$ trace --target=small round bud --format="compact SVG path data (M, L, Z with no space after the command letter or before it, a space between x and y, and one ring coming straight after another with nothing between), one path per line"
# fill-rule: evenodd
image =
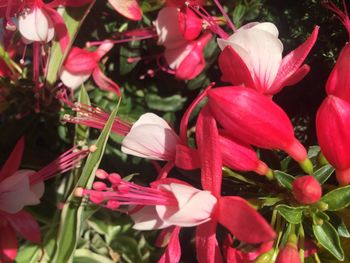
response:
M299 203L304 204L312 204L320 200L320 199L322 195L322 189L320 183L312 176L304 176L297 178L293 183L292 192L295 198Z
M97 169L96 173L96 177L103 180L104 179L108 178L108 173L102 169Z
M79 187L75 189L74 194L76 197L82 197L84 194L84 188L80 187Z
M94 152L97 150L97 146L96 145L92 145L89 147L89 151L93 153Z
M286 246L279 251L276 261L276 263L301 263L301 261L299 253L296 245L295 244L287 243Z

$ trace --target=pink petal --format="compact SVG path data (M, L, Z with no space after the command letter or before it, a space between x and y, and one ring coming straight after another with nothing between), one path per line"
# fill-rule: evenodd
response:
M178 202L178 207L155 206L160 218L164 219L168 224L186 227L195 226L201 224L210 220L212 214L214 210L217 200L210 192L206 191L201 191L192 187L179 184L170 184L171 191L175 196Z
M202 29L202 26L203 22L189 7L185 6L183 7L182 7L180 13L179 11L178 18L179 28L182 33L183 37L187 40L192 40L196 39L199 35Z
M98 60L99 60L109 52L114 46L114 45L111 41L107 40L100 45L99 46L93 53L95 55L95 59Z
M176 148L176 154L175 165L180 168L186 170L192 170L200 168L200 162L198 152L196 149L193 149L183 145L177 143Z
M15 230L26 239L35 243L39 243L41 242L41 238L40 229L39 225L32 215L27 212L23 210L15 214L6 214L6 219L7 217L8 221Z
M117 12L122 15L131 20L133 20L137 21L142 19L142 11L138 4L136 0L108 0L108 1Z
M161 9L158 13L157 19L154 23L157 32L158 38L158 44L163 45L168 49L174 49L184 45L188 42L182 35L182 32L180 31L178 23L173 22L178 20L178 16L179 10L173 7L166 7Z
M0 241L0 262L5 263L11 263L16 257L17 253L18 245L16 237L16 234L12 228L5 220L5 223L1 217L0 228L0 234L1 232Z
M300 67L309 53L311 49L314 45L316 41L318 34L319 28L320 27L316 26L312 33L306 41L296 49L291 52L286 56L283 59L274 82L267 94L275 94L279 91L285 86L284 82L296 72Z
M73 74L88 74L90 75L94 69L98 66L98 61L97 63L96 57L93 53L83 49L76 47L72 47L63 65L66 70Z
M77 7L81 6L86 5L92 2L92 0L55 0L48 3L47 2L46 6L52 8L56 8L61 5L64 6L75 7Z
M33 174L35 171L27 170L20 170L13 174L12 176L8 177L0 183L0 210L4 211L8 213L16 213L21 210L24 206L29 205L34 205L40 203L40 201L35 194L31 191L29 183L29 175Z
M154 206L146 206L134 213L131 213L130 215L135 224L133 226L134 229L141 230L147 230L162 229L167 227L171 225L167 223L160 218Z
M162 247L166 247L168 244L170 240L170 238L172 234L175 227L169 227L160 231L160 232L155 242L155 246L160 248Z
M219 136L215 120L209 111L209 109L206 105L201 111L197 120L196 129L196 140L200 157L201 165L201 180L203 189L211 191L214 196L220 196L221 191L222 175L222 159L220 145L219 140Z
M55 10L47 7L46 6L44 10L47 12L47 13L52 21L53 24L55 29L55 33L56 37L60 44L63 53L64 52L68 46L70 39L63 17Z
M309 72L310 71L310 67L306 64L304 64L293 74L289 77L283 82L282 87L295 85L297 83L303 79ZM272 93L275 92L271 89L270 90Z
M219 60L218 61L220 69L222 73L222 81L229 82L235 85L240 85L242 84L248 87L254 88L254 83L248 68L237 52L230 46L226 46L222 52L219 56Z
M257 244L258 243L270 241L274 239L276 235L271 227L260 214L249 205L243 198L231 196L226 196L220 198L218 202L217 211L217 218L218 222L224 226L234 235L240 240L247 243Z
M114 82L110 79L108 78L104 75L99 67L96 67L93 72L93 78L98 87L102 89L103 90L110 91L114 92L118 94L118 96L121 96L120 88L119 85Z
M39 200L43 195L45 190L45 187L44 182L37 182L39 183L32 184L30 187L31 193L32 191Z
M0 174L0 182L6 178L12 175L19 169L21 162L24 149L24 143L25 145L24 137L21 137L17 142L15 146L7 160L1 169Z
M179 227L174 227L174 228L171 235L169 243L164 253L160 259L159 259L158 263L176 263L180 261L181 253L181 249L179 239L179 232L181 228Z
M219 263L223 262L219 246L216 237L216 229L217 223L214 221L210 221L201 225L197 226L196 231L196 244L197 258L199 263Z

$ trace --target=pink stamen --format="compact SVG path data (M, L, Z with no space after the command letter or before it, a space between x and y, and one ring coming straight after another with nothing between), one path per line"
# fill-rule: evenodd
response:
M235 32L237 32L237 30L232 21L229 17L227 13L224 9L222 5L220 4L218 0L213 0L216 5L225 18L230 28Z
M344 26L348 32L349 38L350 41L350 22L349 15L347 10L347 6L345 0L343 0L343 5L344 11L342 11L331 1L327 1L323 2L323 5L330 10L336 14L338 18Z
M108 42L115 44L119 44L126 43L134 41L139 41L152 38L158 37L158 35L156 33L145 36L135 36L123 39L113 40L108 40ZM86 45L88 47L99 45L100 45L106 42L104 41L95 41L91 42L87 42Z
M75 191L76 196L88 195L91 202L96 204L100 204L103 202L107 202L104 206L111 209L115 209L122 205L163 205L176 206L178 205L177 201L175 197L172 193L167 191L154 188L146 187L138 185L125 181L120 178L119 174L111 174L108 176L108 180L111 184L111 187L107 187L105 183L95 182L93 186L93 190L84 189L80 188Z
M220 37L224 39L226 39L230 36L220 28L216 20L201 6L195 6L189 5L190 8L201 18L207 23L209 28L212 32L216 34Z
M99 129L103 129L110 115L102 110L102 109L83 104L74 104L65 99L61 99L77 113L77 116L72 116L66 113L63 117L63 120L67 122L77 124L84 125L90 127ZM120 135L124 136L128 134L130 130L132 125L118 118L116 118L112 126L112 131Z
M43 168L30 176L30 183L33 184L47 180L51 179L52 178L57 175L62 174L72 169L78 165L83 158L84 158L88 155L89 151L88 149L81 150L77 150L77 147L73 147L60 156L60 157L52 162L48 165Z

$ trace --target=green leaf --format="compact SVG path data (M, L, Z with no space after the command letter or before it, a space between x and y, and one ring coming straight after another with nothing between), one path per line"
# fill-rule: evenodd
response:
M320 183L321 184L325 183L332 174L333 173L335 169L330 165L325 165L314 172L314 176Z
M182 109L183 105L186 100L186 98L184 98L179 95L175 95L168 97L161 97L155 94L151 94L147 96L146 97L147 106L152 109L162 111L170 111L174 112Z
M242 20L246 12L246 6L241 4L238 4L235 8L232 15L233 20L234 24L236 27L240 27L240 24L241 26L243 20Z
M328 210L331 211L335 211L340 210L346 207L350 204L350 186L345 186L336 189L328 193L322 197L321 201L325 202L328 206Z
M308 208L306 207L292 207L285 205L277 205L275 209L276 209L281 216L290 223L293 224L298 224L302 222L303 211Z
M313 232L316 238L325 249L326 249L339 260L344 260L344 253L340 243L339 235L332 225L326 221L321 225L314 225L312 226L313 230Z
M107 263L113 263L114 261L104 256L94 253L87 249L78 249L75 254L74 258L73 263L102 263L100 262Z
M274 173L275 178L276 178L280 185L290 190L292 189L292 184L295 179L292 175L286 173L278 170L275 170Z
M84 215L83 216L86 204L85 200L80 198L76 198L73 191L66 202L61 213L60 228L59 228L55 252L53 262L71 262L80 234L80 230ZM119 105L119 104L111 114L96 143L96 151L89 154L88 158L82 172L81 176L78 181L76 187L91 188L95 175L95 173L98 168L104 152Z
M53 42L49 59L46 79L49 84L52 85L57 81L57 78L60 71L61 66L71 47L75 39L79 29L82 23L90 11L96 0L94 0L88 5L77 8L71 7L67 7L63 8L63 12L62 16L64 20L70 37L70 41L64 55L58 41Z
M18 253L16 257L16 263L33 263L38 262L39 257L41 253L41 252L40 248L36 245L24 245L19 248Z

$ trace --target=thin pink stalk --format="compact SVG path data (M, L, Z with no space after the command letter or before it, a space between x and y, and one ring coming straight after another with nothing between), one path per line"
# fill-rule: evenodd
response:
M77 147L73 147L60 156L60 157L52 162L51 163L40 170L36 172L30 176L30 183L33 184L47 180L51 179L52 178L57 175L62 174L72 169L84 158L88 155L89 151L88 149L82 150L77 150Z
M349 15L347 10L347 6L345 0L343 0L343 5L344 11L342 11L331 1L326 1L323 5L330 10L336 14L338 19L339 19L344 26L348 32L348 36L350 41L350 22Z
M134 41L139 41L143 40L157 37L156 33L155 35L143 36L137 37L125 38L127 39L111 40L110 39L108 40L110 43L117 44L126 43ZM103 41L95 41L91 42L87 42L86 45L88 47L99 45L103 44L105 42Z
M227 13L224 9L222 5L220 4L218 0L213 0L216 5L225 18L230 28L235 32L237 32L237 28L234 25L232 21L229 17Z

